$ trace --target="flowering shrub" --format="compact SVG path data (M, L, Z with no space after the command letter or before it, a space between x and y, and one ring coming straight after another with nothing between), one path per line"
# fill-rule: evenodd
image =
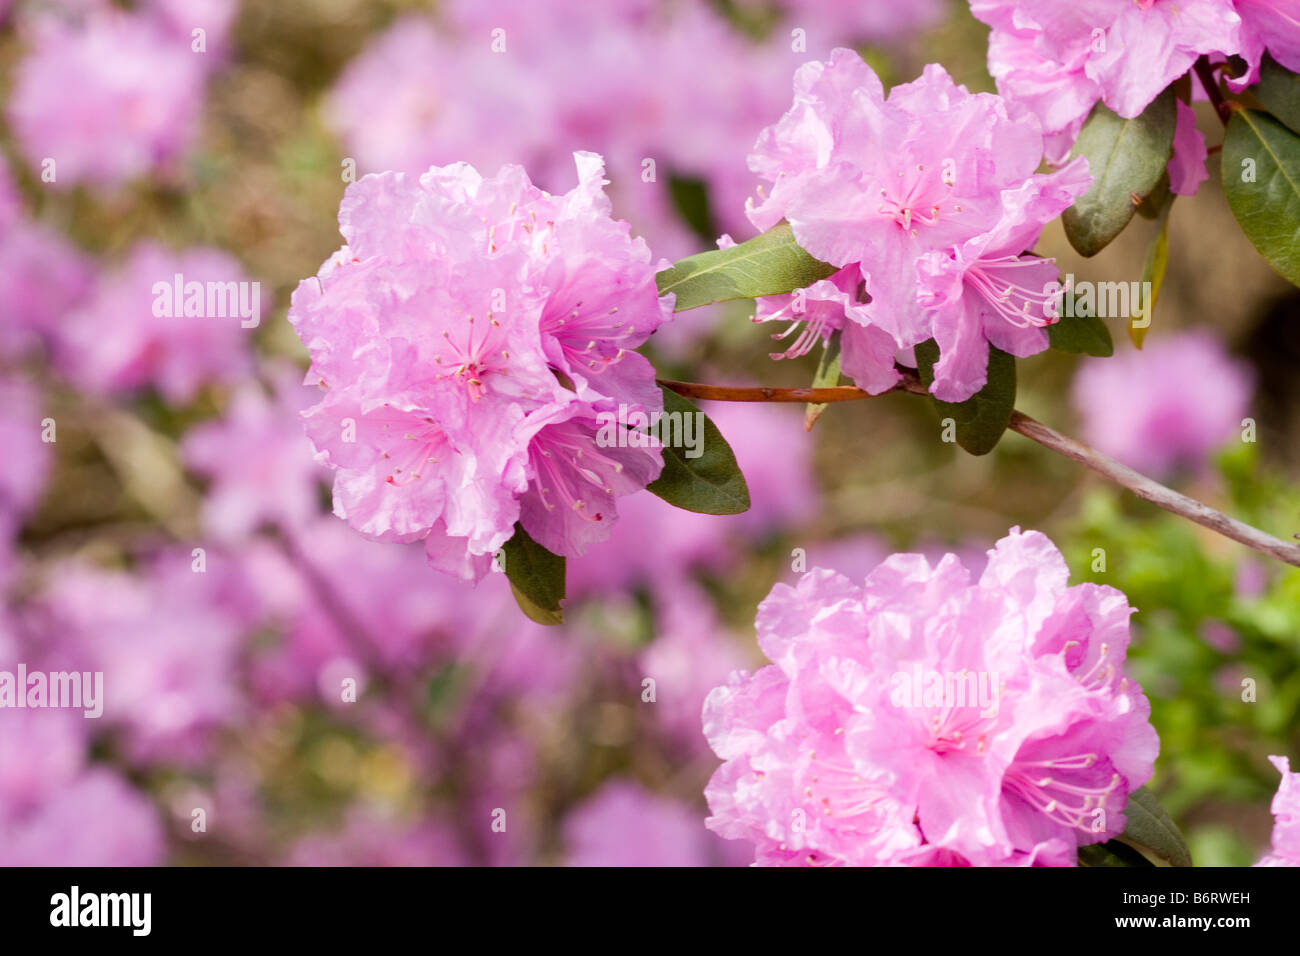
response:
M0 0L0 447L0 865L144 865L997 866L1298 865L1295 757L1300 752L1297 330L1300 264L1300 4L1295 0L708 0L444 0L438 3L254 4L228 0Z

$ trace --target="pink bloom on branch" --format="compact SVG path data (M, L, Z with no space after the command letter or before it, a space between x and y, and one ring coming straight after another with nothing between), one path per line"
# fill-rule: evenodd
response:
M1049 141L1048 158L1055 163L1064 160L1084 120L1098 100L1125 118L1139 115L1167 86L1189 71L1199 56L1206 54L1234 54L1242 51L1242 20L1229 0L1088 0L1068 4L1056 0L970 0L973 14L991 27L989 69L1006 99L1037 116Z
M363 533L382 540L424 541L431 565L465 579L479 579L520 520L531 535L561 553L576 556L607 535L616 517L612 498L640 489L657 476L662 463L655 447L601 447L597 426L603 413L663 408L651 366L635 349L671 316L672 298L659 299L649 249L609 215L600 157L578 153L579 186L559 197L534 187L520 167L505 167L491 180L464 164L432 168L417 180L400 173L368 176L349 187L339 211L345 246L295 292L289 316L313 358L308 381L324 388L323 399L303 415L320 460L335 469L335 513Z
M827 63L806 63L795 75L795 103L778 123L764 130L750 159L753 170L772 183L770 193L749 211L755 226L766 230L785 218L803 249L842 271L794 296L759 304L758 318L809 318L810 324L786 355L804 352L835 327L844 328L845 370L867 390L880 393L896 383L892 354L935 337L943 354L932 391L940 398L960 402L984 384L988 342L1026 356L1047 347L1042 327L1053 319L1045 285L1055 278L1052 261L1021 258L1045 226L1091 185L1083 159L1054 174L1037 174L1044 146L1035 121L1013 118L999 96L970 93L934 64L917 81L894 88L886 98L878 77L854 52L837 49Z
M779 584L759 608L759 645L774 663L751 675L738 671L705 702L705 734L723 762L706 791L713 814L707 826L724 836L756 843L758 863L882 865L1069 865L1078 846L1103 841L1123 830L1126 796L1149 779L1158 745L1145 696L1122 672L1132 609L1119 591L1093 585L1067 586L1068 570L1057 549L1042 534L1015 529L991 551L988 566L976 581L951 554L934 566L918 555L894 555L874 570L861 587L830 571L812 570L793 587Z
M1270 756L1269 760L1282 775L1279 788L1270 806L1275 820L1272 835L1271 852L1258 861L1257 866L1300 866L1300 773L1290 772L1288 757Z
M1164 478L1180 467L1206 469L1209 454L1237 434L1249 409L1254 380L1247 365L1230 357L1212 334L1194 331L1148 341L1142 350L1125 350L1109 358L1084 360L1072 384L1072 402L1082 422L1082 438L1100 451L1141 472Z

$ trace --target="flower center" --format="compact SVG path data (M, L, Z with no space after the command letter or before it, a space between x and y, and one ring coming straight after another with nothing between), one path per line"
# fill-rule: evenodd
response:
M1013 325L1021 328L1046 326L1052 323L1051 313L1055 310L1048 308L1061 293L1050 293L1021 284L1019 270L1026 268L1041 268L1047 260L1034 257L1005 256L1000 258L979 260L970 266L965 274L965 282L985 300L997 314Z

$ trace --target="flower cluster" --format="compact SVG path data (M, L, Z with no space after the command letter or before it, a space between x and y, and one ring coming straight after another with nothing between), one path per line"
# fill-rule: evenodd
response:
M1123 831L1126 797L1150 777L1158 742L1141 689L1123 675L1131 609L1121 592L1088 584L1067 588L1068 570L1059 552L1043 534L1015 529L997 545L977 582L952 554L932 566L921 555L895 555L878 566L860 587L834 572L814 569L793 586L778 585L758 610L759 645L774 663L751 674L739 671L707 698L703 726L714 750L724 761L706 790L712 813L707 826L726 837L753 841L761 864L940 865L1074 865L1077 846L1102 841Z
M671 316L672 300L657 295L650 252L625 225L610 218L600 156L578 153L579 185L561 197L533 187L521 167L509 166L487 180L466 164L432 168L417 180L400 172L368 176L349 187L339 213L346 245L294 293L289 317L312 356L308 382L322 386L324 397L303 415L320 460L335 469L334 512L363 533L381 540L424 541L431 565L465 579L480 579L518 521L541 545L558 554L579 555L607 535L615 517L614 498L644 488L663 467L656 447L600 447L600 416L621 406L647 413L663 408L652 366L633 350Z
M1086 119L1098 100L1126 119L1137 116L1170 84L1188 72L1198 57L1240 55L1247 61L1247 71L1231 83L1238 90L1256 82L1265 49L1291 70L1300 69L1300 7L1292 0L1092 0L1065 4L1052 0L970 0L973 14L992 28L988 56L989 68L1004 96L1039 119L1047 139L1049 160L1060 161L1069 151Z
M761 132L750 167L773 185L760 203L750 205L750 219L761 230L787 219L803 249L841 271L805 290L760 302L756 318L808 321L803 335L785 355L799 354L836 329L843 329L843 370L868 392L883 392L896 383L895 354L934 337L941 351L932 391L940 400L963 401L985 385L990 344L1020 357L1043 351L1059 298L1054 261L1027 255L1044 227L1092 183L1082 158L1053 174L1037 174L1043 141L1033 120L1014 119L999 96L969 93L937 65L928 65L919 80L893 88L887 98L877 75L857 54L840 48L828 62L808 62L796 73L794 104L779 122Z

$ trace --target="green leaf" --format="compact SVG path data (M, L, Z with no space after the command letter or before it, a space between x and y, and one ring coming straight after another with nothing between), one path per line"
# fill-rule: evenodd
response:
M1148 248L1144 262L1138 300L1132 303L1133 313L1130 317L1129 328L1130 338L1136 348L1141 349L1148 329L1151 323L1168 264L1168 224L1172 201L1172 194L1162 209L1158 230Z
M750 503L749 492L732 450L715 425L693 403L665 387L663 391L665 413L669 414L696 415L703 428L692 433L702 437L697 450L666 443L663 452L664 466L660 476L646 488L673 506L697 513L721 515L737 514L748 510ZM687 452L700 451L699 457L688 457Z
M1231 117L1225 135L1222 157L1222 179L1229 206L1246 235L1273 268L1294 284L1300 285L1300 136L1269 114L1249 109L1235 109Z
M825 343L820 361L812 383L812 388L835 387L841 383L841 351L840 332L835 332ZM806 431L811 431L816 421L829 405L822 403L809 403L806 407L804 426Z
M995 447L1010 421L1016 397L1016 373L1014 357L990 345L987 383L980 391L964 402L952 403L934 400L941 417L954 419L956 442L973 456L987 454ZM932 339L917 345L915 351L921 381L929 389L934 379L934 367L941 355L936 341Z
M1159 219L1174 196L1171 187L1171 181L1166 170L1151 192L1137 206L1135 210L1137 214L1148 220L1155 220Z
M1251 90L1268 111L1293 131L1300 133L1300 76L1287 70L1266 54L1261 69L1259 81Z
M707 186L701 179L673 176L669 180L669 192L676 210L698 236L714 237L718 234L713 222Z
M1176 119L1175 94L1171 88L1166 90L1135 119L1123 119L1098 102L1080 133L1071 156L1086 155L1094 182L1089 191L1064 212L1062 219L1070 244L1081 254L1089 257L1098 253L1120 233L1132 218L1137 206L1158 187L1171 155Z
M1066 290L1061 317L1056 322L1046 327L1051 348L1065 353L1107 357L1113 355L1113 342L1106 323L1095 315L1078 315L1072 305L1073 294Z
M518 605L529 618L544 625L557 625L563 622L563 606L566 590L566 559L547 550L532 539L520 524L516 523L514 535L504 546L497 560L503 567Z
M1181 833L1157 800L1144 786L1129 795L1125 812L1127 823L1125 831L1118 839L1127 844L1152 854L1174 866L1192 866L1192 859Z
M675 311L679 312L718 302L788 293L830 276L837 269L812 257L797 244L790 226L783 222L759 236L731 248L707 251L681 260L657 275L659 294L676 293Z
M1155 865L1138 851L1116 839L1104 843L1087 845L1078 847L1078 861L1080 866L1093 867L1151 867Z

